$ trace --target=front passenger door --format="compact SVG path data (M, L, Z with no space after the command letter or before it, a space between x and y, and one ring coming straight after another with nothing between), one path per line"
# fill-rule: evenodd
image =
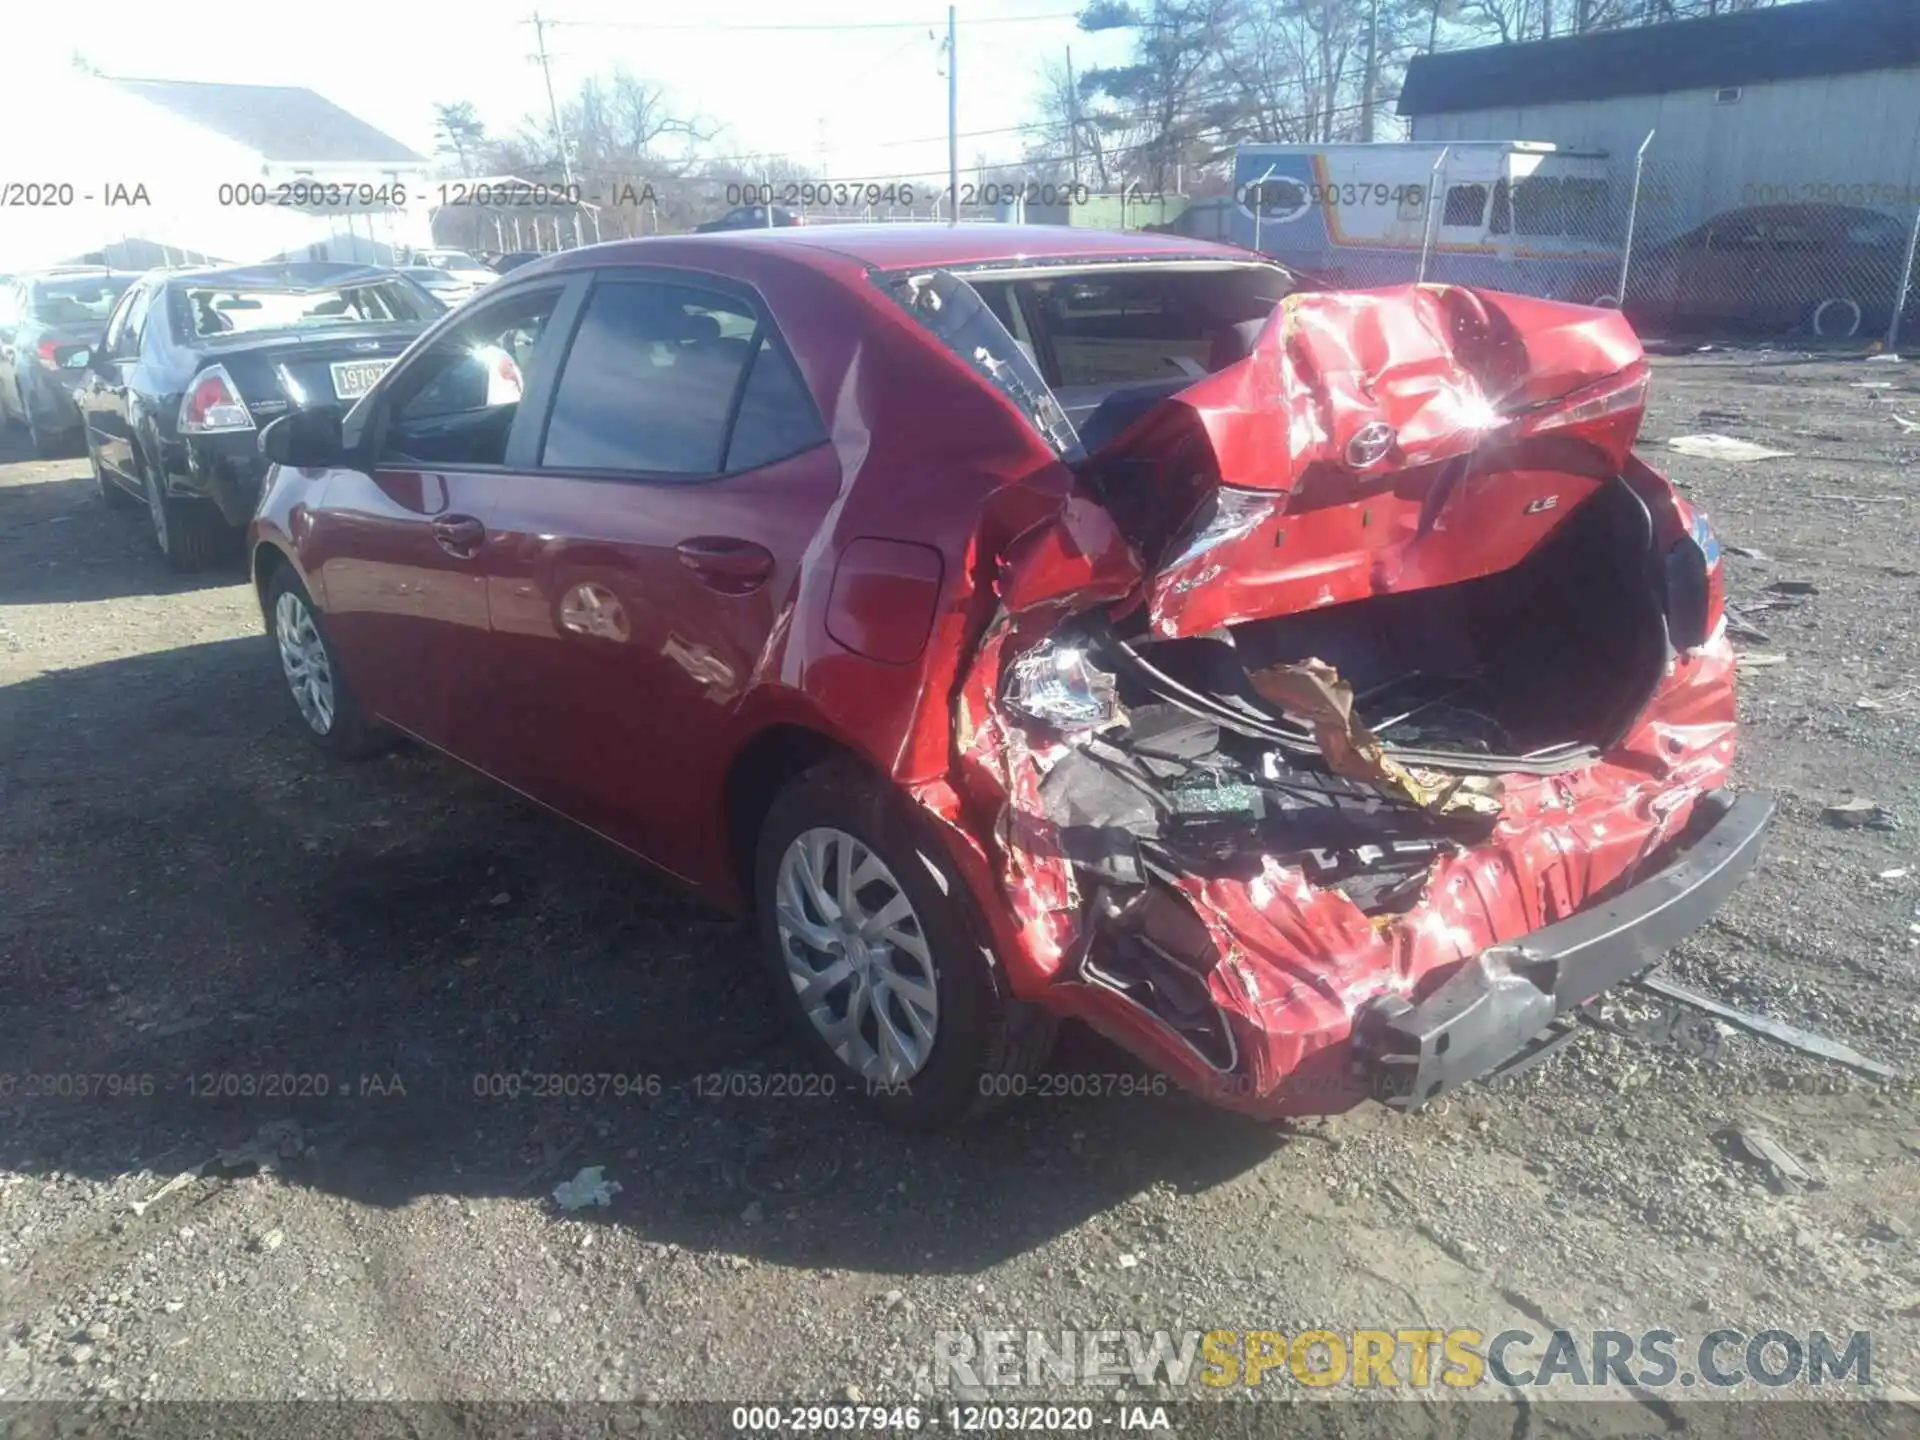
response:
M585 286L558 281L518 287L481 305L427 348L405 359L347 419L347 441L365 466L331 473L300 544L304 567L319 578L330 631L343 668L365 707L385 722L465 759L471 754L471 708L463 703L479 688L487 663L488 614L485 575L491 516L510 463L536 439L525 422L541 399L573 295Z

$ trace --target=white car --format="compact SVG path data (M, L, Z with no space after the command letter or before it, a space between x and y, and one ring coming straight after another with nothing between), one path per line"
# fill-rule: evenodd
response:
M497 273L467 252L459 249L433 248L414 252L412 267L435 269L461 281L476 290L498 278Z
M402 268L400 272L449 308L455 307L477 292L480 286L472 283L459 273L426 265L413 265Z

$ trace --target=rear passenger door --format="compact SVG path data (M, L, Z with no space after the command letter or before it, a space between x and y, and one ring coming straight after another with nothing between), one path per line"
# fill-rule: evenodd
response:
M88 433L88 442L102 466L122 474L135 489L142 484L134 458L135 420L131 399L131 374L139 362L151 304L160 282L142 281L129 288L110 318L101 344L102 350L94 355L87 377L76 396Z
M699 873L725 850L716 822L724 765L734 746L736 704L757 676L792 597L803 554L839 491L840 471L816 407L767 311L750 291L713 276L611 269L596 276L560 367L534 463L503 484L492 518L488 570L493 695L481 763L490 773L679 874Z

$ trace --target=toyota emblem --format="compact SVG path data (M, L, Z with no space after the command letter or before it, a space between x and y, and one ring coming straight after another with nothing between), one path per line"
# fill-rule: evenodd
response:
M1353 435L1346 449L1347 464L1356 469L1364 469L1372 466L1387 456L1396 443L1397 435L1392 426L1380 421L1374 421L1363 426Z

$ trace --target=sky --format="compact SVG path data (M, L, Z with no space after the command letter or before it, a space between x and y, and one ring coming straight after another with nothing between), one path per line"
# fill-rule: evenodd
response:
M721 154L785 153L831 180L932 180L946 173L946 88L935 34L945 34L946 6L924 0L715 0L699 6L642 8L626 0L555 0L543 14L555 90L563 99L591 74L609 75L617 64L666 88L676 109L722 127L710 150ZM75 51L107 76L305 86L424 154L434 153L434 103L470 100L490 130L510 133L547 110L528 0L464 0L458 5L429 5L419 0L330 0L325 6L218 12L220 18L184 22L178 9L147 0L89 0L85 5L19 0L5 27L10 73L68 67ZM1083 35L1073 27L1074 0L963 0L958 9L960 163L1018 159L1022 134L968 135L1032 122L1042 61L1059 61L1070 44L1079 69L1124 58L1124 34ZM49 126L45 143L58 147L58 128ZM876 27L754 29L749 26Z

